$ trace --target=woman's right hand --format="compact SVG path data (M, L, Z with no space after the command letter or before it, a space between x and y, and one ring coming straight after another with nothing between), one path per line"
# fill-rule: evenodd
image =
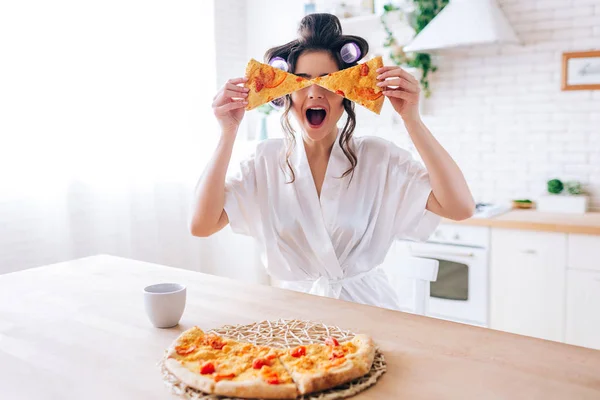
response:
M239 85L246 82L248 78L236 78L228 80L224 86L218 91L213 100L212 106L215 115L220 125L223 134L235 134L242 120L245 113L245 108L248 103L246 99L248 95L249 89Z

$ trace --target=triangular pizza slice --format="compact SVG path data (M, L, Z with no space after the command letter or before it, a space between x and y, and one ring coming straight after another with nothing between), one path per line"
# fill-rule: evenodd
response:
M261 105L283 96L311 85L311 81L295 75L286 72L282 70L257 61L252 58L247 65L245 75L248 80L244 86L250 89L247 99L248 103L245 110L251 110Z
M379 81L377 79L378 74L377 69L383 67L382 57L379 56L364 63L320 77L315 78L311 81L356 103L358 103L379 115L385 98L380 87L376 86Z

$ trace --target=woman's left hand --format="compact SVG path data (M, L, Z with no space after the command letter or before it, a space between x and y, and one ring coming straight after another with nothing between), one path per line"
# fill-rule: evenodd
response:
M385 96L389 98L394 108L404 120L411 119L419 119L419 108L420 86L418 81L409 73L405 71L400 67L396 66L385 66L377 70L378 75L377 79L383 80L376 85L381 87Z

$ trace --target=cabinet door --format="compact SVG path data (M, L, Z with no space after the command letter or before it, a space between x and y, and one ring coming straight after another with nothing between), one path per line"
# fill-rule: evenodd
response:
M567 307L566 342L570 344L598 349L600 349L600 273L584 271L569 270L567 274Z
M491 328L551 340L564 341L564 312L566 261L566 234L502 229L492 229L491 252L491 282L490 289L491 316Z
M570 234L568 240L568 269L592 270L600 272L600 236L588 235Z

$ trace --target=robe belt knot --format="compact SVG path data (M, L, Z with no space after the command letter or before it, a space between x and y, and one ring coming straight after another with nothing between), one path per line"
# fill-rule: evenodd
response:
M341 292L344 283L360 279L365 276L377 270L375 269L369 271L363 272L355 275L339 278L329 278L325 276L320 277L314 281L310 290L309 293L310 294L339 299Z

